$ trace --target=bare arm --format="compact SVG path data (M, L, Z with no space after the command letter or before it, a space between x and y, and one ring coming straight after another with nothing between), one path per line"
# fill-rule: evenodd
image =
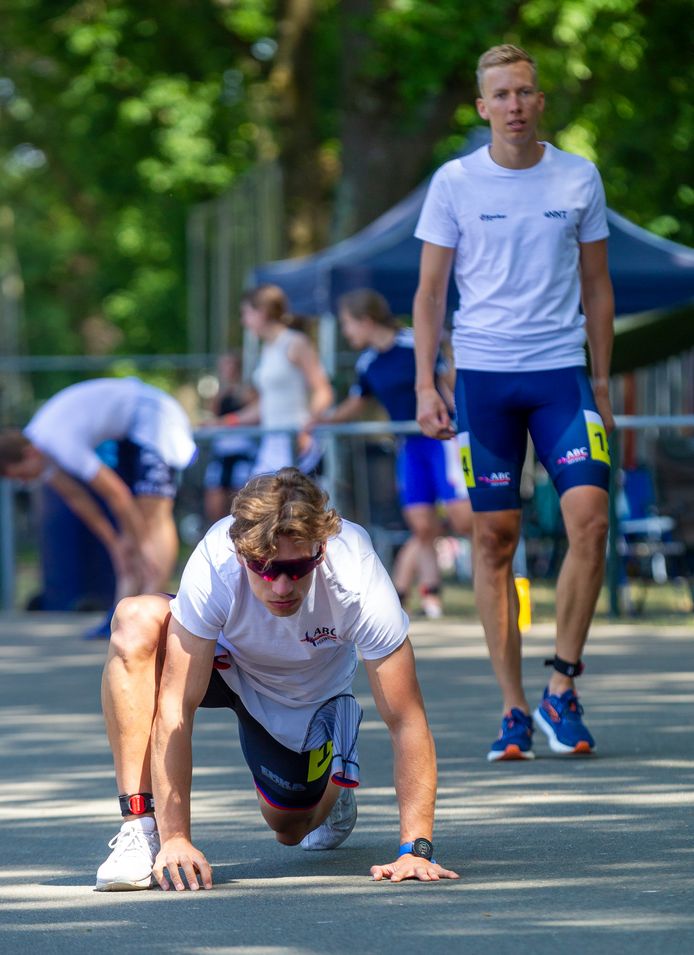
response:
M143 514L129 488L116 472L103 464L89 485L105 500L116 519L119 530L116 549L111 554L118 577L118 596L140 592L156 573L145 549L147 530Z
M439 375L436 381L437 389L447 406L451 410L455 408L455 369L452 368L443 375Z
M364 410L368 403L366 399L361 396L355 395L346 398L341 402L332 410L323 415L313 423L341 423L359 419L363 414Z
M436 388L434 369L443 327L448 284L455 249L424 242L421 255L419 281L413 304L413 320L416 360L417 420L425 434L440 439L452 438L454 434L447 408Z
M413 651L409 638L396 651L381 660L366 661L365 665L377 707L390 732L394 756L394 778L400 816L400 844L422 837L432 840L437 781L435 746L428 724L416 675ZM415 878L425 881L459 877L455 873L435 863L407 854L390 864L372 867L372 874L376 880L388 877L392 881Z
M126 484L115 471L106 465L102 465L95 476L88 484L105 500L115 517L121 529L140 546L145 536L145 527L143 518L135 503L134 497Z
M581 291L583 308L586 319L586 332L590 353L593 390L597 406L608 434L614 429L614 421L609 396L609 376L614 336L614 296L608 268L607 239L596 242L580 244Z
M317 351L310 339L303 335L291 346L288 355L289 359L302 371L310 393L310 408L313 418L318 417L330 408L334 401L334 392L326 372L321 362Z
M259 424L260 420L260 405L257 393L251 392L251 396L247 404L234 413L220 417L220 423L225 424L245 425L249 426Z
M61 497L65 503L83 522L105 546L109 552L113 552L117 545L118 533L98 504L81 484L56 465L47 481Z
M136 512L133 516L128 512L128 521L124 522L124 507L130 502L132 510L136 511L129 489L111 468L103 467L97 474L97 479L103 470L107 476L106 480L96 480L91 482L93 488L106 501L120 526L116 529L94 499L80 483L60 468L56 468L47 481L58 492L67 505L102 543L108 552L117 580L117 598L140 591L144 574L143 559L135 534L141 534ZM114 487L118 491L118 485L122 485L124 491L122 507L116 507L113 494L107 496L105 489L110 474L115 478Z
M214 659L215 641L194 636L172 617L169 626L166 652L152 733L151 767L157 822L161 837L161 849L154 866L154 874L163 890L171 887L164 870L178 892L186 889L179 870L183 869L189 888L198 889L198 874L205 889L212 886L211 868L205 857L191 842L190 804L192 771L192 733L195 712L208 687Z

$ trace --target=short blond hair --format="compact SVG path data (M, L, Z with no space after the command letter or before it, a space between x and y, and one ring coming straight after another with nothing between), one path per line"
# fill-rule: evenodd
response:
M341 520L334 508L328 507L328 495L309 478L293 467L285 467L275 474L261 475L251 479L235 496L231 509L234 521L229 530L229 535L239 556L254 560L272 560L277 554L279 537L284 537L303 543L323 543L340 532Z
M533 82L537 84L537 66L535 60L523 49L511 44L503 44L492 47L480 56L477 66L476 75L479 93L483 97L483 81L485 71L493 67L509 65L518 62L527 62L531 67L533 75Z

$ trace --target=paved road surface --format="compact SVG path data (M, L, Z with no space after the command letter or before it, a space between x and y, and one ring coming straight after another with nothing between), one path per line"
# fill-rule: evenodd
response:
M194 836L214 866L216 885L212 891L180 895L158 891L104 894L92 892L95 872L119 823L111 767L99 709L99 678L106 644L81 642L84 616L29 614L0 617L0 952L55 953L254 955L318 955L322 953L421 953L520 955L566 951L576 955L694 952L694 741L694 626L686 622L654 631L646 625L598 625L594 630L582 686L588 724L598 740L599 756L568 761L550 755L541 736L535 763L489 765L483 757L498 728L498 700L479 627L446 621L413 623L412 636L440 758L440 789L436 851L439 860L462 873L459 882L434 885L373 883L367 875L371 864L393 858L398 840L388 741L361 674L356 688L365 708L360 747L362 771L357 828L341 850L314 855L278 845L261 821L237 741L232 715L221 711L201 711L195 730ZM526 679L533 701L541 694L551 631L541 625L526 640Z

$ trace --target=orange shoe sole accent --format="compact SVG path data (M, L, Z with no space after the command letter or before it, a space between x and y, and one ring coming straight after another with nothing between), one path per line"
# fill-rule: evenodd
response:
M592 750L590 746L587 741L579 741L573 751L576 754L591 754Z
M516 760L523 759L524 757L518 745L516 744L509 744L506 748L502 757L501 756L501 760Z

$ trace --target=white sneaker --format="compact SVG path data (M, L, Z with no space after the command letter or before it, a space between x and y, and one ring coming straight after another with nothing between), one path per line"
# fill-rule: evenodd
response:
M357 803L353 788L343 788L326 820L319 827L308 833L301 842L302 849L309 851L334 849L341 845L351 833L357 820Z
M420 597L420 603L422 614L429 619L440 619L443 615L443 607L441 599L437 595L431 594L427 594Z
M129 820L123 824L119 832L108 844L113 851L99 868L97 872L95 891L129 891L150 888L153 882L152 868L160 847L160 841L154 818L146 816L133 820Z

